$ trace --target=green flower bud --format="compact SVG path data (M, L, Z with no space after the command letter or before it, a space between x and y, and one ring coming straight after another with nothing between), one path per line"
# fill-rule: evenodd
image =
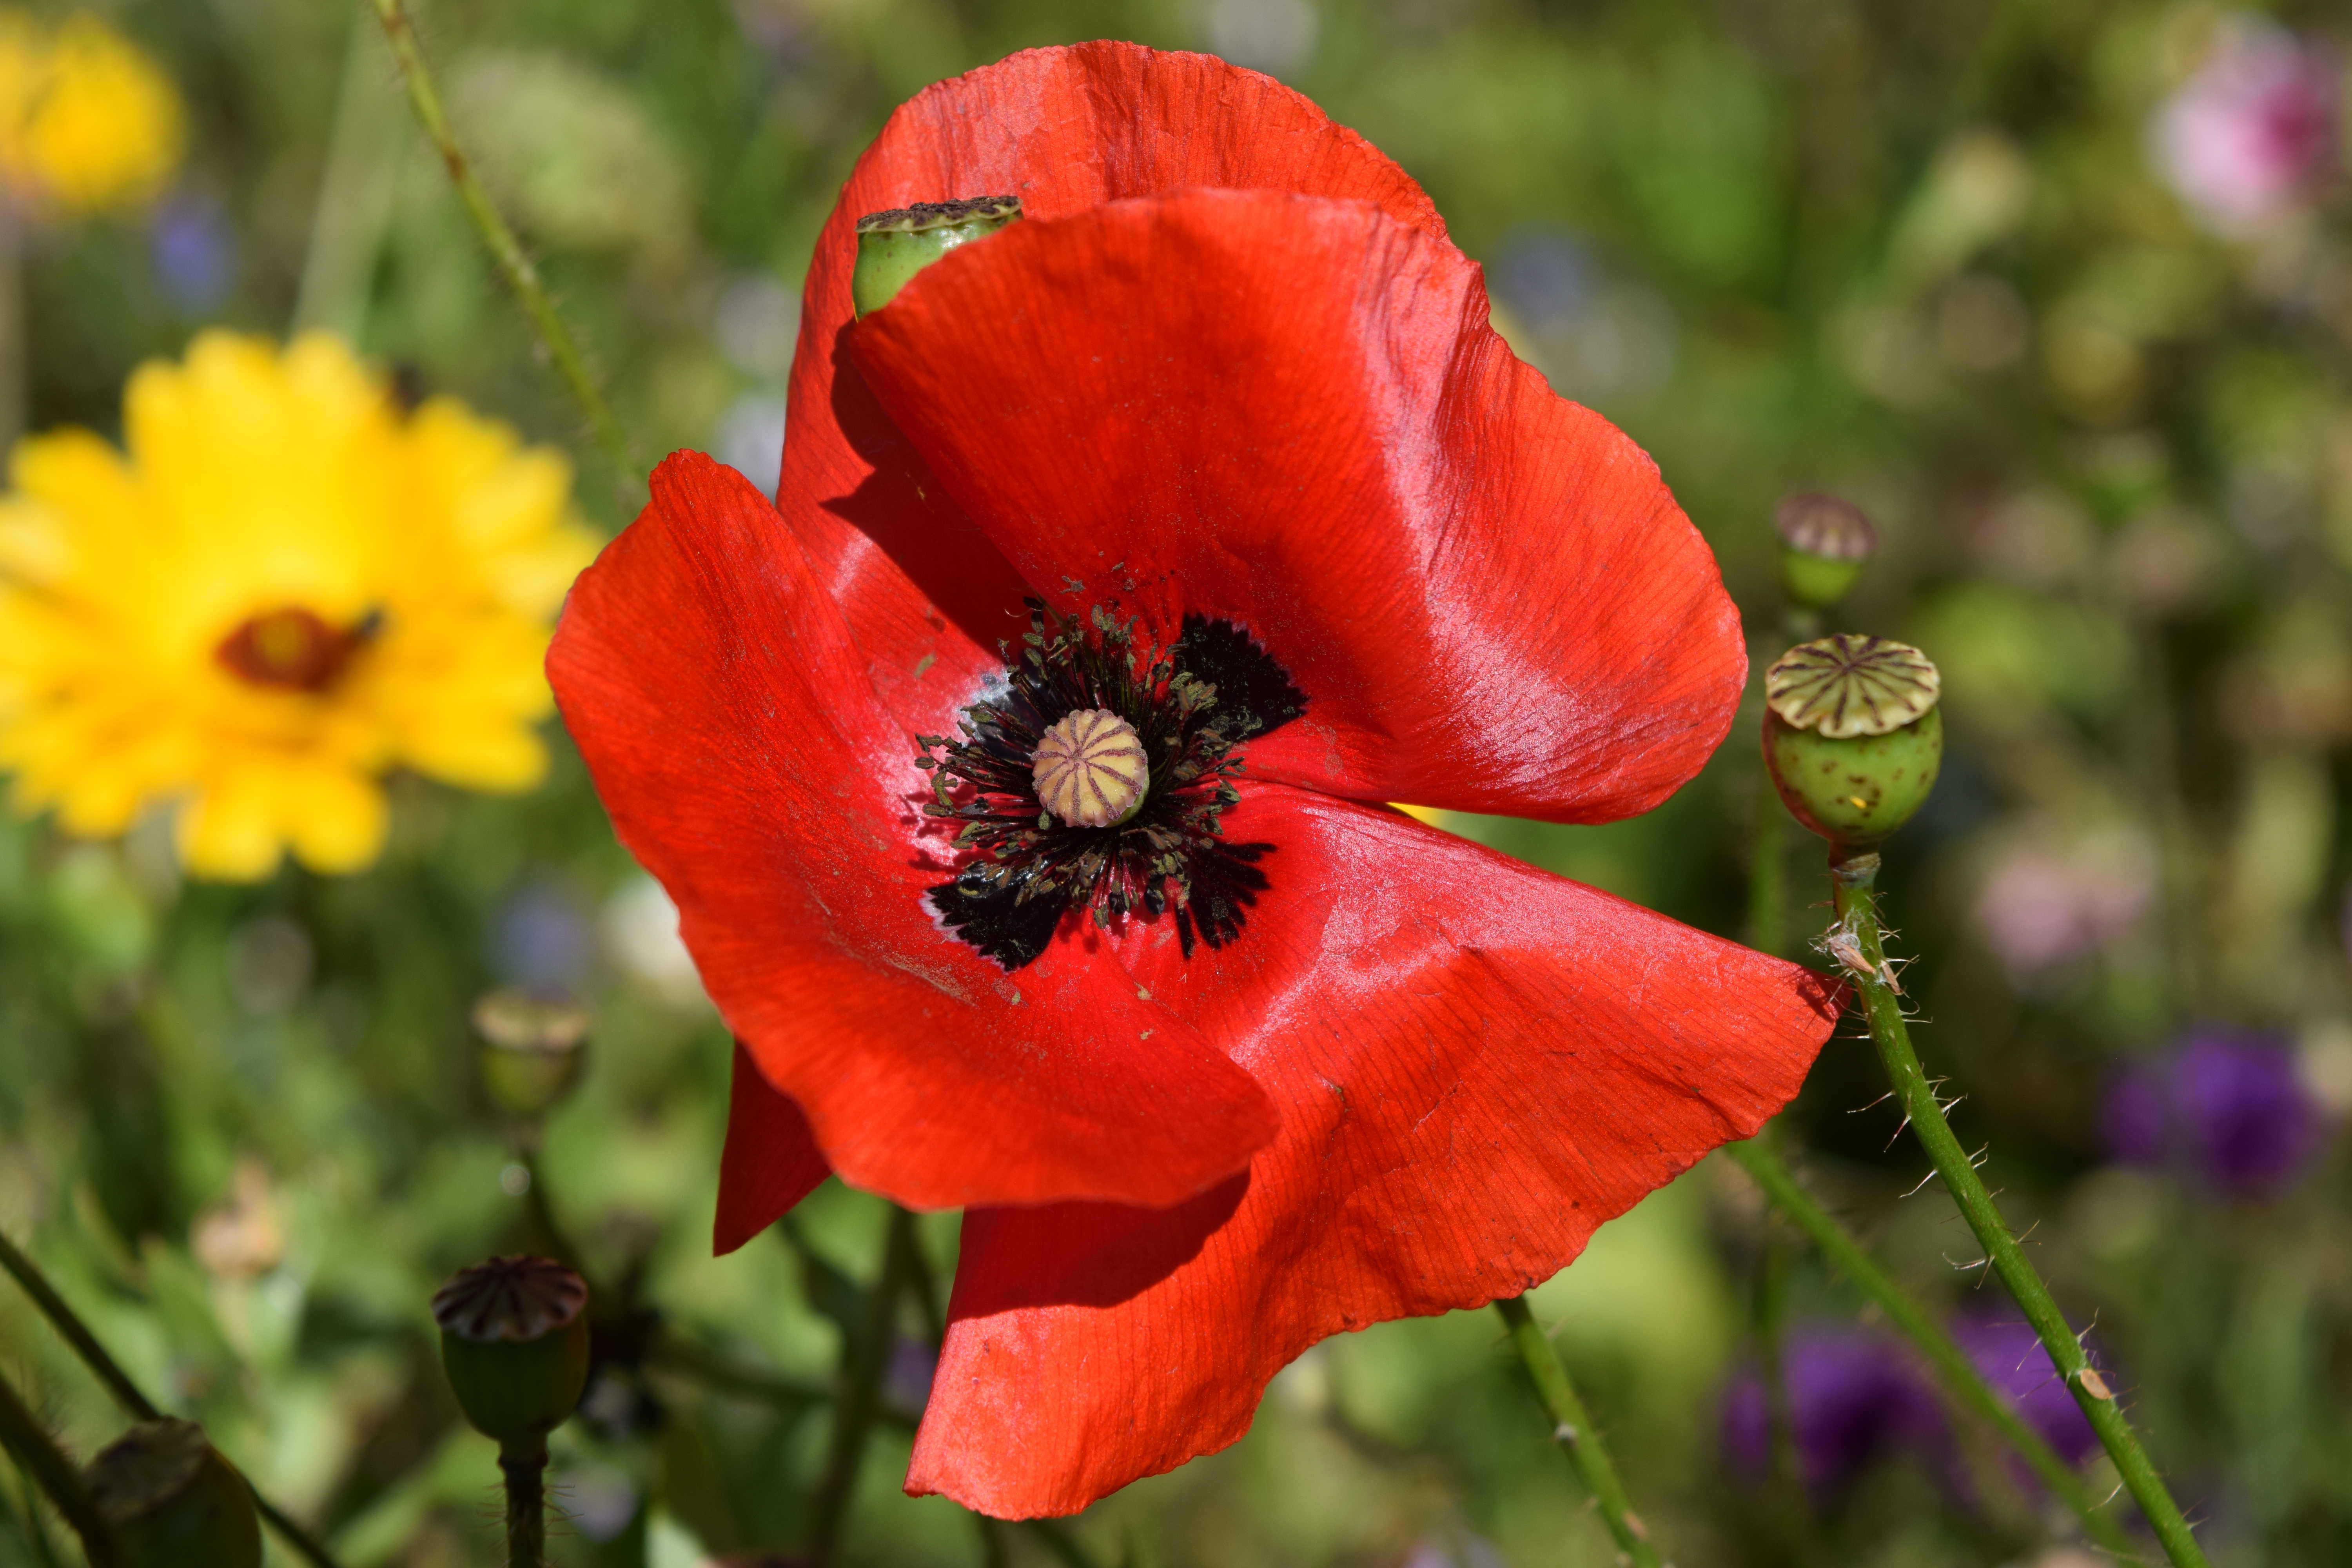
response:
M915 274L957 247L996 232L1022 216L1019 197L1005 195L928 203L868 215L856 221L858 252L851 281L854 310L859 318L887 304Z
M95 1504L114 1532L125 1568L257 1568L263 1558L259 1522L251 1488L240 1473L211 1446L198 1424L165 1418L138 1425L99 1454L83 1473Z
M439 1327L445 1371L463 1412L474 1427L502 1444L535 1445L573 1411L585 1386L589 1354L586 1285L575 1272L551 1259L509 1255L459 1270L434 1296L433 1311Z
M1939 772L1942 745L1938 671L1916 647L1871 637L1840 634L1800 645L1781 656L1766 670L1763 752L1780 797L1801 824L1842 849L1869 848L1900 827L1925 802Z
M583 1065L590 1018L585 1009L570 1001L502 989L482 996L472 1010L471 1022L485 1045L479 1060L486 1086L503 1109L523 1121L536 1121L563 1099L576 1084Z
M1810 610L1828 610L1843 598L1878 542L1875 529L1860 509L1839 497L1820 493L1802 493L1785 498L1776 510L1775 521L1783 543L1780 559L1784 588L1792 602Z

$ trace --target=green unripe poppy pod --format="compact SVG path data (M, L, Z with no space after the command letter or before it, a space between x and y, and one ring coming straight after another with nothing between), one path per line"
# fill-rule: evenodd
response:
M140 1424L100 1453L84 1472L92 1499L112 1531L125 1568L259 1568L263 1552L257 1513L249 1483L211 1446L198 1425L175 1418Z
M432 1310L441 1331L443 1363L453 1392L471 1426L503 1445L537 1443L572 1414L583 1392L588 1367L587 1287L577 1273L549 1258L501 1256L458 1271L436 1293Z
M1766 711L1762 741L1766 763L1783 803L1803 826L1842 848L1870 848L1903 826L1924 804L1939 772L1942 746L1938 671L1918 648L1876 637L1840 633L1790 648L1768 668L1765 679Z
M1776 510L1775 523L1782 542L1780 560L1784 589L1794 604L1816 611L1830 609L1843 598L1878 542L1875 529L1859 508L1839 497L1820 493L1801 493L1784 498Z
M856 221L857 252L851 285L854 311L860 318L887 303L919 271L953 248L995 232L1022 216L1019 197L1005 195L928 203L868 215Z
M567 1000L536 995L503 988L478 999L470 1018L484 1045L480 1064L486 1086L505 1110L524 1121L536 1121L562 1100L576 1084L583 1064L590 1017L583 1008Z

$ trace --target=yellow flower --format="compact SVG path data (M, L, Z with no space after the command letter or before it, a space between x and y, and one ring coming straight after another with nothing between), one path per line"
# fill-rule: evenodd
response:
M141 205L157 194L179 160L184 133L182 105L171 83L149 58L97 16L78 13L51 27L17 8L0 9L0 180L23 209L84 212Z
M546 758L532 725L551 705L541 668L551 618L595 543L569 510L569 464L445 397L406 414L339 340L313 333L280 352L266 341L207 331L182 363L142 365L125 390L125 453L80 430L23 440L11 458L12 493L0 500L0 767L15 771L15 805L26 813L53 808L69 833L119 834L151 803L173 802L182 861L194 873L233 879L268 875L286 847L320 871L352 870L377 856L386 826L379 774L396 765L478 790L520 791L541 778Z

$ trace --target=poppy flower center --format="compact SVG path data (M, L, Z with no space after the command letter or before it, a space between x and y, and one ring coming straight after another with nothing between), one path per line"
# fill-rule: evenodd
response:
M1103 827L1125 822L1140 807L1149 780L1149 763L1134 727L1107 710L1090 709L1071 713L1048 727L1034 755L1033 780L1040 803L1052 816L1077 827Z
M215 647L215 658L227 670L251 685L320 695L331 688L345 671L355 655L376 635L381 617L373 613L349 626L336 626L305 607L289 606L265 612L242 622Z
M1099 605L1084 623L1063 620L1032 599L1031 626L999 689L965 710L961 738L919 737L935 795L928 814L962 823L954 846L971 856L953 880L929 889L927 897L950 932L1013 971L1038 957L1066 912L1087 909L1100 926L1137 910L1155 917L1172 909L1183 953L1234 940L1268 878L1257 865L1272 846L1226 842L1219 818L1241 798L1231 782L1244 763L1237 746L1304 713L1307 700L1265 647L1234 623L1189 614L1175 642L1160 647Z

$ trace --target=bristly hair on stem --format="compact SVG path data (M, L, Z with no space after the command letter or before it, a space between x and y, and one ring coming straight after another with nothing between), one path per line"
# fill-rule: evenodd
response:
M419 121L430 138L473 225L547 352L551 363L582 410L594 439L624 484L635 484L641 472L628 442L530 258L499 210L458 144L420 47L404 0L372 0Z
M1067 911L1087 910L1099 926L1137 910L1155 918L1171 910L1184 955L1199 942L1218 947L1240 935L1247 909L1270 884L1258 864L1271 846L1225 842L1221 816L1241 799L1232 782L1243 766L1239 745L1304 713L1307 700L1262 646L1234 624L1188 614L1176 641L1162 647L1140 633L1139 621L1096 605L1086 621L1064 620L1034 598L1019 653L1005 644L1006 684L965 710L960 737L919 736L918 765L932 775L930 816L961 824L953 846L971 857L954 879L929 891L944 925L1010 971L1034 961ZM1129 819L1100 827L1059 821L1040 801L1032 767L1045 731L1066 715L1091 710L1108 712L1134 730L1150 772L1142 802Z

